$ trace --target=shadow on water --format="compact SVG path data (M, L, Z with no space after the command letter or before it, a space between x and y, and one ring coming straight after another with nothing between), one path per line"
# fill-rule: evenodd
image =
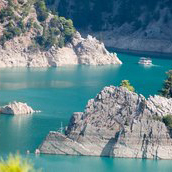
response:
M140 51L130 50L126 50L115 48L107 47L107 48L110 52L114 52L122 54L126 55L125 54L136 56L147 56L145 57L149 56L147 57L159 58L168 59L172 60L172 53L160 53L156 52Z

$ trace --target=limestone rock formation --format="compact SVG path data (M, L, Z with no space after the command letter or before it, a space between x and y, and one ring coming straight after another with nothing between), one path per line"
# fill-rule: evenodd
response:
M26 36L15 37L14 39L7 42L6 45L5 49L0 46L0 67L47 67L54 66L52 67L67 65L85 64L86 65L94 65L117 64L122 64L122 62L118 59L116 54L112 54L107 51L103 43L101 43L93 37L89 36L85 39L81 37L81 36L78 31L74 37L71 43L66 46L62 48L56 47L54 46L47 51L42 51L38 49L36 52L30 52L28 48L32 42L30 33Z
M82 38L79 32L77 32L74 37L72 41L73 48L78 58L78 62L79 64L94 65L114 64L122 64L122 62L117 58L117 54L109 53L102 42L98 41L95 37L93 37L90 35L88 35L86 39Z
M156 117L162 117L168 114L172 114L172 99L168 99L158 96L151 97L147 99L142 95L139 95L133 92L128 91L127 88L110 86L111 87L106 87L93 99L89 100L84 112L78 112L74 113L64 134L57 132L50 132L40 147L41 153L54 154L79 155L104 156L117 157L140 158L163 159L172 159L172 140L170 131L162 121L158 121Z
M35 111L29 106L25 103L19 102L12 102L14 103L9 103L9 104L0 108L0 113L5 114L18 115L31 114L37 112L41 112L39 111Z

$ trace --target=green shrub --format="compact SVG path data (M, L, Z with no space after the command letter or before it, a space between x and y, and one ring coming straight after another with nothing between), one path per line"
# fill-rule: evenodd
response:
M20 28L16 27L14 27L12 32L14 37L16 36L20 36L20 35L22 32Z
M41 30L41 26L36 23L38 22L34 22L33 25L33 27L37 30Z
M5 40L9 40L13 38L14 37L13 33L8 31L4 31L3 34L3 36Z
M131 86L129 81L127 80L123 80L120 85L121 86L126 88L130 91L134 92L135 90L133 86Z
M167 76L167 78L164 82L162 90L159 91L161 96L163 96L167 98L172 98L172 70L168 70L170 71L166 72Z
M66 38L66 39L71 38L74 32L73 33L73 29L67 27L66 26L64 30L64 34Z
M36 44L37 43L41 46L43 46L45 43L45 38L42 36L39 36L35 37Z
M26 31L26 29L23 21L21 19L17 24L17 26L21 29L22 33L25 33Z
M162 121L162 117L155 115L152 117L153 120L158 121Z
M60 37L59 42L58 44L60 48L64 47L65 43L65 41L64 37Z
M19 27L15 27L12 22L8 22L10 23L6 26L6 30L3 31L3 34L0 40L0 44L3 45L4 45L4 43L8 40L12 39L16 36L20 36L22 32L22 31Z
M45 21L48 17L49 14L44 1L42 0L37 0L37 2L35 4L36 11L37 13L37 17L40 22Z
M50 26L53 27L60 27L60 18L59 20L58 16L56 16L50 20Z
M8 1L8 5L12 7L14 4L13 2L15 1L11 0L6 0Z
M169 129L172 129L172 115L166 115L168 116L164 116L162 120Z
M9 8L3 9L0 11L0 18L1 22L4 22L5 17L10 17L14 16L14 13L11 7L7 7Z
M1 159L0 162L0 171L3 172L36 172L36 171L31 163L26 159L24 159L18 155L9 155L8 159L7 160Z
M26 24L26 28L29 30L32 28L33 24L33 18L32 18L28 19L28 20Z

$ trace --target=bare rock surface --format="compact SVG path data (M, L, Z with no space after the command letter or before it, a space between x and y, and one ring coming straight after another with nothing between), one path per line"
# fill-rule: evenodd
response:
M36 111L34 110L29 106L25 103L19 102L12 102L14 103L9 103L9 104L0 108L0 113L4 114L19 115L30 114L38 112L39 112L41 111Z
M172 114L172 99L168 99L158 96L151 97L147 99L143 96L129 91L126 88L110 86L111 87L106 87L93 99L89 100L84 112L75 112L72 117L64 134L57 132L50 132L44 141L40 146L41 153L52 154L78 155L101 156L117 157L138 158L163 159L172 159L172 140L170 131L162 121L158 121L156 117L162 117L168 114Z

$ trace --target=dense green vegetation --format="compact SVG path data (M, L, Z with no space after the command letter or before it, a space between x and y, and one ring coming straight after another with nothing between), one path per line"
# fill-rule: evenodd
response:
M14 4L12 0L8 0L8 4L7 8L2 9L0 12L0 24L3 24L4 26L3 34L0 39L0 44L3 45L8 40L12 39L17 36L19 36L23 33L24 33L29 30L31 26L29 26L29 21L25 24L24 25L23 19L24 18L20 17L13 12L18 10L18 7Z
M134 92L135 90L133 86L131 86L130 82L127 80L123 80L120 85L121 86L126 88L130 91Z
M32 31L36 32L36 35L33 41L33 45L29 48L34 49L33 47L38 47L38 46L44 50L50 48L54 45L56 45L62 47L66 44L64 43L70 42L72 37L75 32L75 28L74 28L72 20L68 19L68 20L63 17L60 17L56 15L51 15L51 18L50 15L51 11L48 11L46 4L50 3L50 1L40 0L33 0L26 2L28 3L22 3L21 1L22 6L18 6L13 3L13 1L9 0L9 2L7 8L1 10L0 13L0 23L4 25L4 27L3 36L1 36L0 41L1 45L4 45L6 41L12 39L17 36L19 36L27 32L32 30ZM38 22L35 22L33 18L30 17L27 21L28 22L24 22L24 20L29 14L32 7L33 4L36 10L37 18ZM19 15L15 15L14 11L17 11ZM47 21L48 17L50 19ZM3 24L6 23L5 25Z
M172 98L172 70L169 71L165 74L167 74L167 78L164 82L162 90L160 90L160 95L161 95L167 98Z
M37 17L40 22L45 21L47 19L49 14L44 1L42 0L37 0L35 4L36 11L37 13Z
M115 26L120 26L125 23L129 23L134 26L133 27L134 30L141 29L139 28L145 29L151 20L152 21L158 21L160 17L160 11L155 9L159 3L160 5L161 10L162 9L166 7L170 8L172 14L172 5L171 0L134 0L136 1L130 0L101 0L101 4L99 0L72 0L72 4L71 6L70 0L60 0L59 6L58 9L56 7L56 11L58 11L60 15L64 16L73 20L77 28L86 28L91 26L93 30L97 31L105 29L110 29ZM168 16L164 16L164 22L165 22L169 21ZM49 4L53 4L53 0L47 0L48 5ZM144 14L144 18L143 16L141 17L142 14Z
M62 47L66 44L64 43L70 42L71 39L75 31L74 26L73 28L73 23L70 19L68 20L67 20L63 17L58 17L57 15L52 18L51 18L50 22L48 26L44 26L43 34L42 35L38 35L35 39L37 44L38 43L40 46L40 47L48 49L54 45L56 45L60 47Z

